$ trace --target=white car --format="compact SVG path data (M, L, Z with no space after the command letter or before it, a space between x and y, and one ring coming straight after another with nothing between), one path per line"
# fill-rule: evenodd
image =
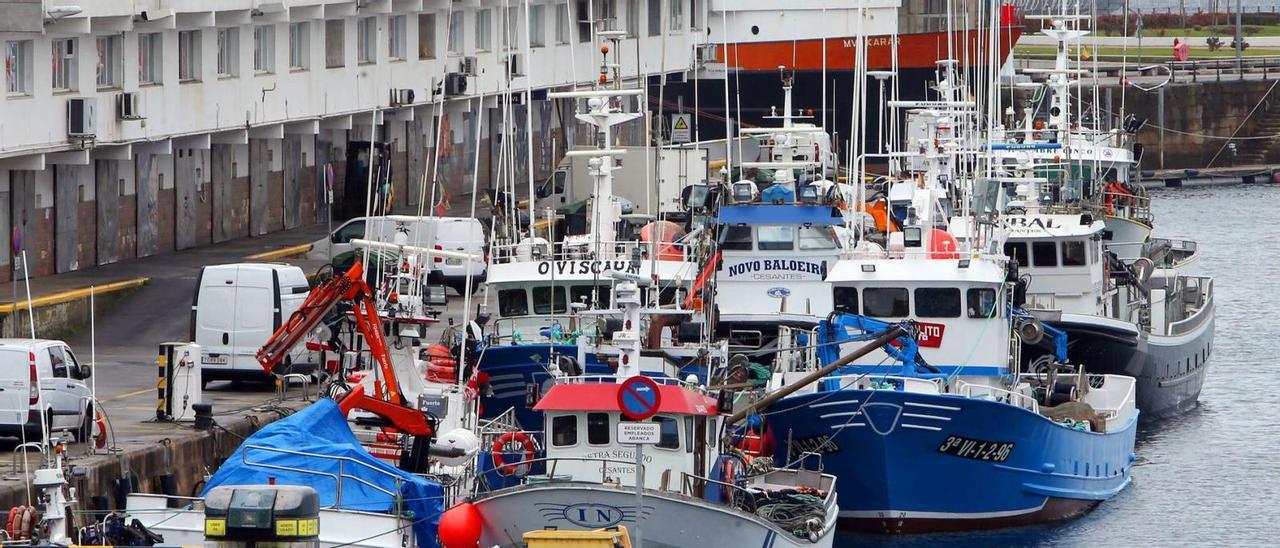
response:
M0 339L0 435L26 438L26 442L41 440L42 421L48 424L48 431L72 431L78 441L85 442L92 432L95 420L91 392L84 382L91 374L89 367L78 361L68 345L61 340Z

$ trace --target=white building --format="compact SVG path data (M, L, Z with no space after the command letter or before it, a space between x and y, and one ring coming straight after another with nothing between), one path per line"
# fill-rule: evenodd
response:
M375 0L343 1L312 0L0 0L0 51L5 57L0 115L0 236L7 242L18 232L37 276L300 226L323 220L323 173L331 167L337 200L365 201L344 190L349 158L362 166L370 138L390 149L394 211L416 211L422 200L419 183L432 160L440 127L440 194L458 202L470 189L475 147L481 147L480 189L487 189L502 94L592 82L599 78L601 57L592 29L611 28L626 32L620 46L623 78L688 70L705 29L693 28L706 9L699 0ZM535 157L542 168L553 165L560 120L573 118L533 93ZM9 246L0 246L0 281L13 274ZM510 120L524 130L523 100ZM484 114L478 136L475 113Z

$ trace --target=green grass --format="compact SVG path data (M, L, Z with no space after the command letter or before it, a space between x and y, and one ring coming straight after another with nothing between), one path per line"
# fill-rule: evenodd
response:
M1172 28L1162 29L1148 28L1144 29L1144 37L1180 37L1184 38L1218 36L1229 42L1234 35L1234 25L1221 24L1216 26L1209 26L1198 28ZM1242 29L1246 39L1255 36L1280 36L1280 25L1244 25ZM1108 34L1104 31L1098 31L1098 36L1120 36L1119 32ZM1128 32L1130 36L1135 38L1135 29L1131 27Z
M1131 62L1135 62L1140 55L1144 61L1172 60L1172 47L1144 47L1140 49L1135 47L1129 47L1126 52ZM1205 45L1193 43L1190 53L1191 59L1226 58L1234 58L1235 51L1225 45L1222 49L1211 51ZM1056 48L1052 46L1015 46L1014 51L1015 55L1029 55L1039 57L1051 57L1056 53ZM1125 53L1125 48L1117 46L1107 46L1094 49L1090 47L1090 53L1101 60L1118 61ZM1246 57L1276 56L1280 54L1280 48L1267 48L1251 47L1243 51L1242 55ZM1072 57L1076 56L1073 49Z

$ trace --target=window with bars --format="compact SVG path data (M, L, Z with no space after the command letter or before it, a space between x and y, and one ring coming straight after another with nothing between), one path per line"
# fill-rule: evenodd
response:
M668 16L670 25L669 28L672 32L682 31L684 27L684 4L686 0L670 0Z

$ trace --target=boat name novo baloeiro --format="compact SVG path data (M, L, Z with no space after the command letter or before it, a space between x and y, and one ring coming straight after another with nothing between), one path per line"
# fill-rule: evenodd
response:
M639 274L639 265L628 260L572 260L568 261L545 261L538 263L538 275L569 275L600 274L610 271L621 271L633 274Z
M767 259L763 260L751 260L728 266L728 273L731 278L746 275L758 280L799 280L804 279L806 274L822 276L823 268L821 264L812 262L795 260Z

